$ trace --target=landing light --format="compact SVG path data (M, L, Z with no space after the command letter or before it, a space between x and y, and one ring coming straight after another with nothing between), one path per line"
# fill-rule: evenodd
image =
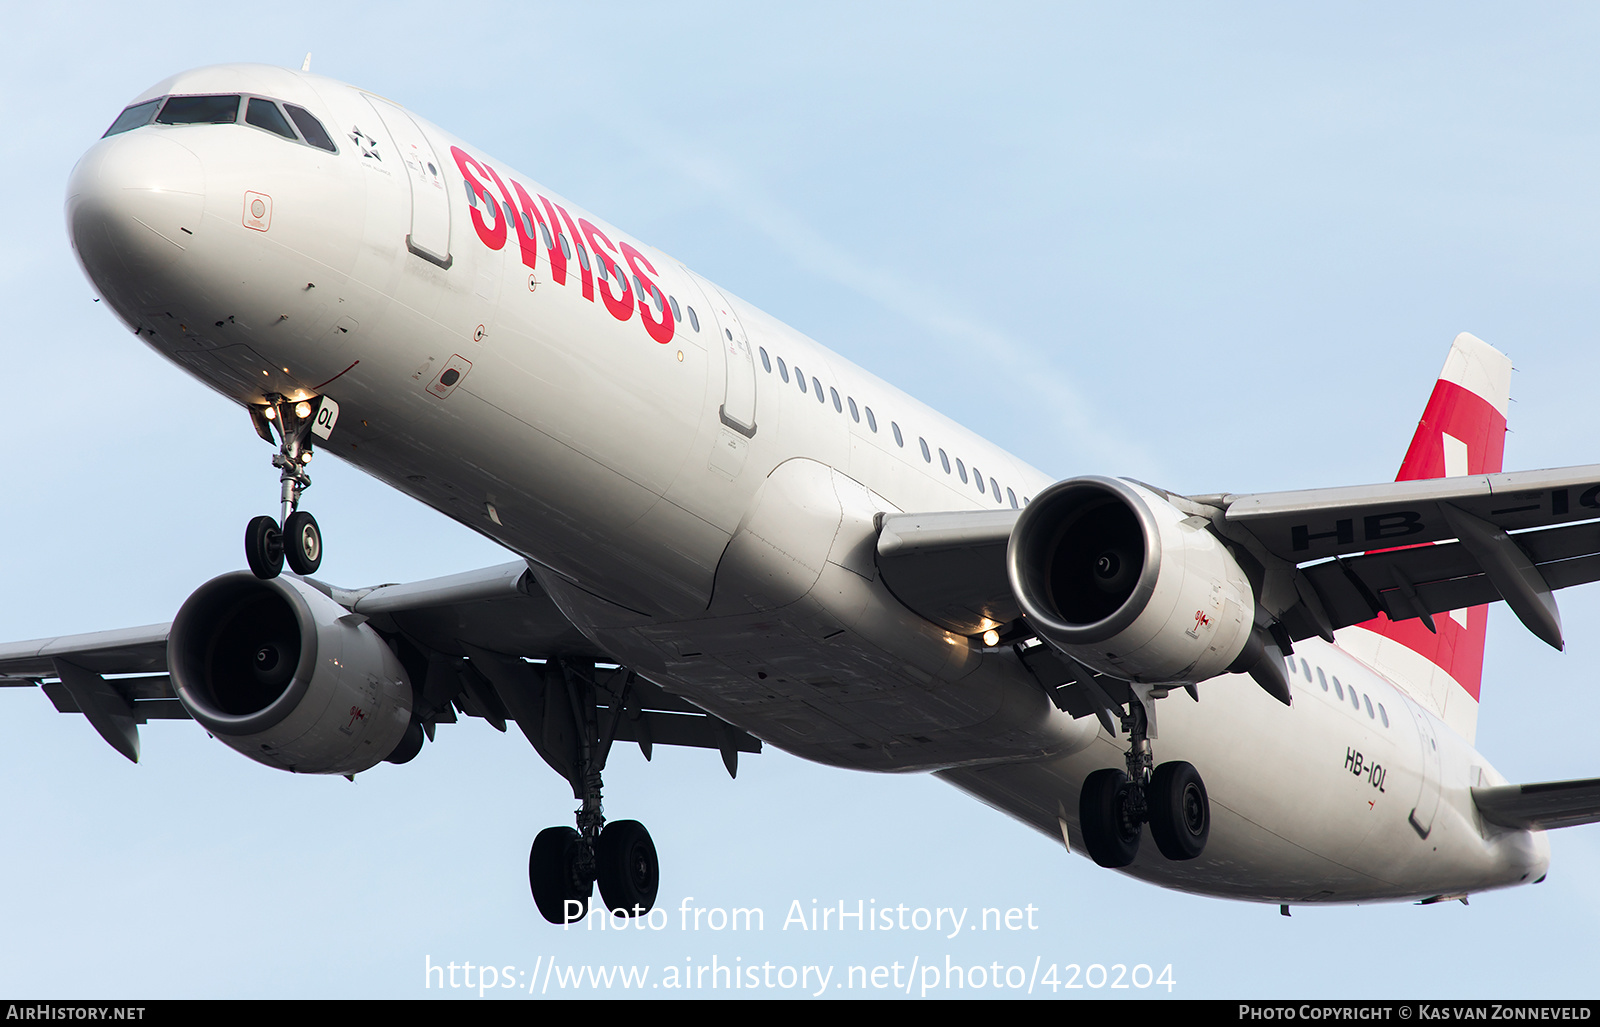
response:
M297 418L304 419L310 416L311 412L311 406L308 402L302 401L297 403L294 409Z
M275 407L269 406L265 409L263 416L270 421L275 420L277 416Z
M988 647L993 647L997 646L1000 639L999 633L993 629L988 629L983 633L982 638L984 645Z
M302 464L308 464L312 458L313 454L310 450L300 453L300 460Z

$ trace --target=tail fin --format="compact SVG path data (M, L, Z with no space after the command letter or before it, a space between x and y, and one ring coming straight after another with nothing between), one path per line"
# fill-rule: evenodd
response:
M1510 359L1469 333L1457 335L1416 430L1396 480L1401 481L1493 473L1502 471L1511 368ZM1433 619L1437 632L1430 632L1419 619L1392 622L1384 615L1340 632L1340 645L1374 666L1468 741L1474 740L1482 675L1488 607L1476 606Z

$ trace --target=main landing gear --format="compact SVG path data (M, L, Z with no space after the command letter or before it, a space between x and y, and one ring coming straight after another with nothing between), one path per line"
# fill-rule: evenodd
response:
M621 717L630 703L631 675L602 725L590 666L559 660L559 680L547 680L546 688L564 687L577 738L569 777L582 804L576 813L577 829L553 826L538 833L529 856L529 883L535 902L546 921L558 924L576 923L586 917L594 887L597 883L606 909L626 917L641 917L652 910L659 889L659 863L653 841L643 825L634 820L605 821L602 804L602 772Z
M1103 769L1090 774L1081 788L1079 810L1080 827L1091 858L1102 867L1117 868L1131 864L1138 853L1143 824L1148 823L1159 851L1169 860L1180 861L1196 858L1203 852L1209 833L1209 803L1204 784L1194 766L1184 761L1172 761L1154 767L1145 707L1137 697L1128 703L1129 712L1121 717L1123 729L1130 735L1131 745L1125 759L1127 770Z
M337 405L325 396L295 402L273 393L264 405L249 408L258 433L269 442L278 441L279 451L271 461L279 469L282 528L274 518L264 515L250 519L245 532L245 547L248 566L257 577L267 579L279 575L285 562L299 575L310 575L319 568L323 550L321 532L312 514L297 509L300 495L312 483L305 469L313 456L313 440L317 437L328 439L337 418Z

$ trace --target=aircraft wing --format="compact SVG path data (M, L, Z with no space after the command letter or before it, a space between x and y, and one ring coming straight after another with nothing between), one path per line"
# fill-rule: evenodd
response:
M1431 615L1503 598L1528 628L1552 646L1562 648L1559 618L1551 591L1600 578L1600 465L1547 469L1297 492L1198 497L1193 501L1221 508L1221 518L1212 518L1220 535L1240 542L1264 562L1296 566L1298 601L1284 610L1283 622L1293 638L1322 634L1384 614L1394 621L1416 616L1431 624Z
M529 679L534 669L523 658L604 665L612 659L582 635L539 587L524 561L416 582L351 590L310 579L305 580L367 623L397 651L419 697L415 709L430 736L436 723L455 723L457 713L486 719L501 732L513 720L546 759L565 775L570 767L536 697L545 690ZM131 760L138 761L138 725L153 719L188 719L168 676L167 645L170 623L0 644L0 686L40 686L59 712L82 713L102 736ZM648 754L653 743L719 749L731 769L738 752L760 752L760 741L622 669L610 671L587 672L601 710L622 704L628 716L618 717L617 740L637 742Z
M1600 778L1568 781L1472 788L1472 797L1485 821L1513 829L1544 830L1600 822Z
M1152 489L1185 513L1208 519L1215 534L1249 553L1260 566L1258 598L1294 641L1317 634L1331 640L1333 630L1385 614L1393 620L1421 617L1503 599L1536 635L1559 649L1563 643L1552 591L1600 578L1600 465L1292 492L1185 497ZM959 512L881 515L877 550L878 566L888 588L910 609L950 630L972 635L1020 616L1006 577L1006 551L1018 511Z

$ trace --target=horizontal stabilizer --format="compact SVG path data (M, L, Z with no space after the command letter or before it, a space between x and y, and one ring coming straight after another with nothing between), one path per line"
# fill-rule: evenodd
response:
M1472 796L1485 821L1504 827L1519 829L1544 830L1600 822L1600 778L1569 781L1473 788Z

